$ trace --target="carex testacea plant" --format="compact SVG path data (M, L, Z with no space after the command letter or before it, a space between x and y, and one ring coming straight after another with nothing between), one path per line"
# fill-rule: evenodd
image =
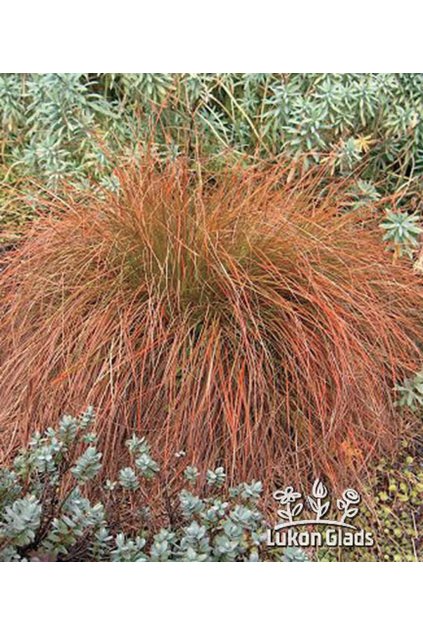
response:
M133 432L146 436L165 468L177 452L184 452L190 464L225 466L229 482L256 477L268 484L282 480L295 484L321 474L336 486L353 485L371 459L385 456L414 423L396 412L394 386L419 367L422 338L422 283L404 260L393 261L382 241L374 210L348 211L348 183L327 178L321 169L296 180L289 179L290 166L253 167L235 166L212 173L181 158L162 164L149 155L118 170L119 190L66 191L49 197L50 213L39 217L18 249L12 252L0 279L1 310L0 391L0 426L3 460L36 430L47 427L65 411L77 411L93 404L97 412L96 427L106 469L113 478L120 467L126 438Z

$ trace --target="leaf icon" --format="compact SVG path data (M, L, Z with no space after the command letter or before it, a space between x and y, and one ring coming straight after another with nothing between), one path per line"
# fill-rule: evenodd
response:
M291 519L290 515L285 511L281 509L280 509L276 511L278 512L277 513L282 519L289 520Z
M316 514L318 514L318 507L316 501L311 497L309 495L307 499L310 507Z
M346 504L343 499L338 499L337 502L337 508L342 511L345 509Z
M320 511L320 517L324 517L328 510L330 505L330 501L328 501L322 505Z
M355 517L358 513L358 508L349 508L344 512L345 517L351 518Z
M292 510L292 516L294 517L300 514L303 508L303 504L302 503L298 503Z

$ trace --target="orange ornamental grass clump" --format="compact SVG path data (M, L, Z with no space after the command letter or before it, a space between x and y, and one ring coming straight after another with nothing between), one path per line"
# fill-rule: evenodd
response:
M264 169L237 167L208 178L193 174L182 160L161 167L150 158L120 172L120 192L69 193L51 203L54 214L38 221L22 246L12 256L0 279L2 301L0 380L0 426L4 458L37 429L51 425L64 411L79 411L91 403L97 410L96 426L107 469L112 477L121 466L125 440L134 432L146 436L163 464L170 464L176 451L185 451L187 462L203 468L224 465L230 481L258 477L268 484L281 481L295 483L323 474L335 485L352 484L372 457L377 458L394 448L406 425L395 411L393 386L419 366L419 348L423 342L422 287L407 263L392 263L371 218L343 210L346 184L323 184L321 173L287 185L287 172L279 166Z

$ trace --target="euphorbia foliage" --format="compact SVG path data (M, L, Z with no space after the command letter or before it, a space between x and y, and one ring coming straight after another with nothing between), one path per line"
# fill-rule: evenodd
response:
M120 467L124 441L132 431L146 436L166 467L176 452L185 451L190 462L199 466L224 465L229 481L258 477L266 483L282 478L293 483L313 475L326 475L334 484L351 483L372 455L379 456L390 450L404 431L404 424L395 412L393 386L418 367L423 331L421 316L423 290L407 263L393 262L381 239L377 221L364 211L348 212L346 183L328 182L320 172L290 183L290 169L236 167L214 176L179 161L160 166L150 158L121 170L118 192L71 193L52 199L52 214L38 221L24 244L12 256L0 279L2 303L0 367L0 410L3 447L6 454L67 408L79 409L93 403L99 413L96 426L107 469L114 475Z

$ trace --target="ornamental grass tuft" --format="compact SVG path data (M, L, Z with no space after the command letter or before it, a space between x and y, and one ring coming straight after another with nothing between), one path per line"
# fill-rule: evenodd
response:
M225 487L236 481L258 478L267 484L281 480L295 484L320 474L336 486L353 485L370 460L387 456L413 424L396 413L394 387L418 369L423 338L422 285L405 261L394 261L385 248L374 210L348 211L348 182L327 179L321 170L292 181L289 165L260 168L236 166L219 173L190 168L183 158L163 165L148 157L120 169L118 190L71 191L50 196L51 213L38 220L22 245L9 255L6 269L1 275L0 426L4 459L66 409L79 410L92 403L99 413L95 426L107 473L113 478L121 469L126 437L134 433L147 437L165 470L177 452L185 452L188 461L202 468L222 464L227 475Z

